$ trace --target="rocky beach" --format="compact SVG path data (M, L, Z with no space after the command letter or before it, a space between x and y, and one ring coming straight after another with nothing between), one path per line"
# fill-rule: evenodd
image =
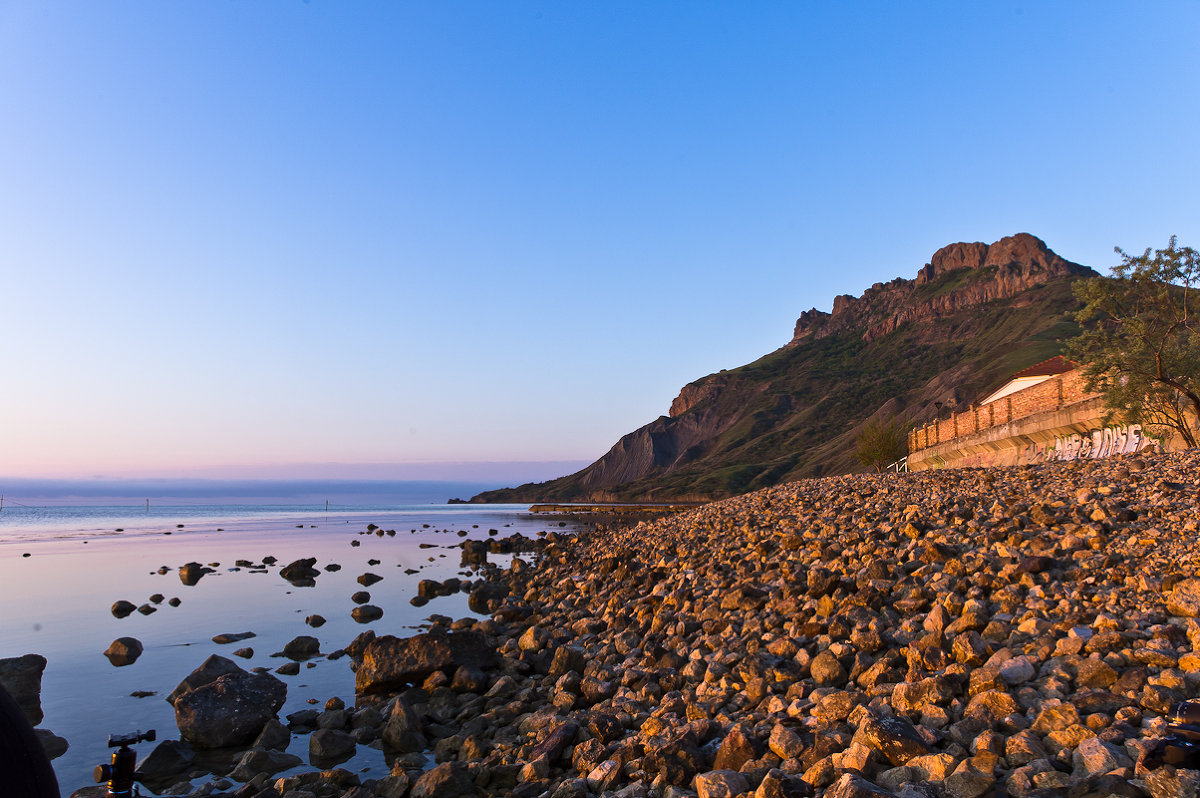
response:
M1198 794L1200 772L1163 761L1161 746L1172 706L1200 694L1199 452L1186 452L1004 468L833 477L790 483L656 520L565 535L552 532L505 568L488 567L469 589L474 619L437 616L422 634L393 637L382 620L337 652L355 671L355 704L336 699L277 720L276 677L212 659L172 695L185 742L158 742L140 766L171 794L283 798L423 798L477 795L552 796L837 796L1182 796ZM194 732L196 717L221 718L223 695L267 708L228 740ZM359 745L382 748L391 767L387 775L325 767ZM279 754L298 734L309 739L309 767ZM485 555L486 544L463 543L464 560Z

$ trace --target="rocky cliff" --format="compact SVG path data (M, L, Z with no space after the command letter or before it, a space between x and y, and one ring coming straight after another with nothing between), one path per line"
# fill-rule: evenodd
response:
M888 283L878 283L867 289L861 297L842 295L835 298L832 313L825 313L815 308L802 313L796 324L792 344L811 338L818 338L849 330L862 329L866 341L880 338L908 322L919 322L941 317L958 310L1013 297L1033 287L1068 278L1096 274L1089 268L1063 259L1036 237L1022 232L989 245L978 242L950 244L937 251L913 280L897 278Z
M799 315L791 341L777 351L739 369L712 374L685 386L670 407L670 413L621 438L606 455L580 472L550 482L482 494L474 501L675 500L716 498L797 478L856 470L852 445L859 426L873 416L901 415L917 423L932 417L937 402L947 409L968 404L1012 373L1057 353L1060 340L1075 333L1066 312L1076 308L1069 282L1096 272L1057 256L1039 238L1023 233L992 243L955 243L938 250L913 278L872 285L861 297L837 296L829 313L814 308Z

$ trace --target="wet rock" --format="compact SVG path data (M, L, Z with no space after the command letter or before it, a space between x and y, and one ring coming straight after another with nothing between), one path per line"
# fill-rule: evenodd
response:
M301 661L309 659L320 654L319 648L320 646L319 640L315 637L302 635L294 638L286 644L283 650L284 656L290 659Z
M224 633L216 635L212 638L212 642L219 644L227 644L255 637L256 633L247 631L240 633Z
M318 614L313 614L305 617L305 623L311 627L318 628L322 626L326 623L326 619L322 616Z
M489 547L486 541L465 540L461 543L462 553L461 560L464 565L469 564L482 564L487 562L487 556L489 552Z
M354 608L351 612L352 619L361 624L372 622L381 618L384 614L382 608L369 604L364 604Z
M121 637L113 641L103 654L115 668L134 664L143 652L143 645L138 639L131 637Z
M195 754L189 744L176 740L162 740L136 764L136 770L142 774L142 781L149 783L163 783L191 768L195 760Z
M347 732L337 729L319 729L311 734L309 738L309 748L310 758L315 763L346 758L353 753L356 747L355 738Z
M315 579L321 573L315 568L316 558L304 558L293 561L280 570L280 576L293 585L299 587L310 587L315 586Z
M197 584L203 576L213 572L213 569L196 562L189 562L179 568L178 574L182 583L187 586L193 586Z
M18 657L0 658L0 684L9 694L21 709L32 726L42 722L43 714L40 702L41 681L47 662L45 658L36 654L28 654Z
M468 597L468 606L473 612L482 613L491 613L510 594L509 588L504 584L493 582L483 582L471 590Z
M124 618L130 615L136 610L137 606L131 602L124 600L119 600L111 606L111 614L117 618Z
M241 756L237 764L229 775L232 779L243 782L249 782L260 774L268 776L297 767L303 763L300 757L278 750L257 747L253 747Z
M45 754L48 759L52 760L56 759L66 753L69 748L69 743L65 738L61 737L46 729L34 729L34 733Z
M180 682L166 698L167 702L173 705L178 697L187 692L214 681L221 675L245 672L233 661L219 655L211 655L197 668Z
M398 697L393 701L380 735L386 749L402 752L415 752L424 750L428 744L424 735L420 717L404 697Z
M276 718L270 718L252 744L253 748L282 750L287 748L291 740L291 732Z
M382 581L383 577L373 573L367 572L357 577L357 582L364 587L369 587L377 582Z
M268 674L247 673L226 660L235 670L176 696L173 701L177 723L182 739L197 748L219 748L248 743L258 736L270 719L275 718L286 697L286 686L278 679Z

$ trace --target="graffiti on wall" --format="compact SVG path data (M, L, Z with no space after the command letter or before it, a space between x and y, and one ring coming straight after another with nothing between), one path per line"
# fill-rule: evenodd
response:
M1027 462L1058 461L1070 461L1080 459L1098 459L1120 454L1131 454L1158 442L1144 434L1141 426L1136 424L1127 426L1115 426L1092 430L1087 433L1056 437L1052 448L1039 444L1031 444L1024 448L1023 457Z

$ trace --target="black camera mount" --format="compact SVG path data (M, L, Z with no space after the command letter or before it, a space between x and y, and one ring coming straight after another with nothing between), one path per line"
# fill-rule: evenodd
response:
M109 735L107 744L108 748L119 748L112 756L111 764L97 766L94 771L94 779L96 783L107 782L106 798L134 798L139 794L134 784L138 775L135 770L136 753L129 747L143 741L152 742L156 739L156 731L152 729L145 732L137 731L126 734Z

